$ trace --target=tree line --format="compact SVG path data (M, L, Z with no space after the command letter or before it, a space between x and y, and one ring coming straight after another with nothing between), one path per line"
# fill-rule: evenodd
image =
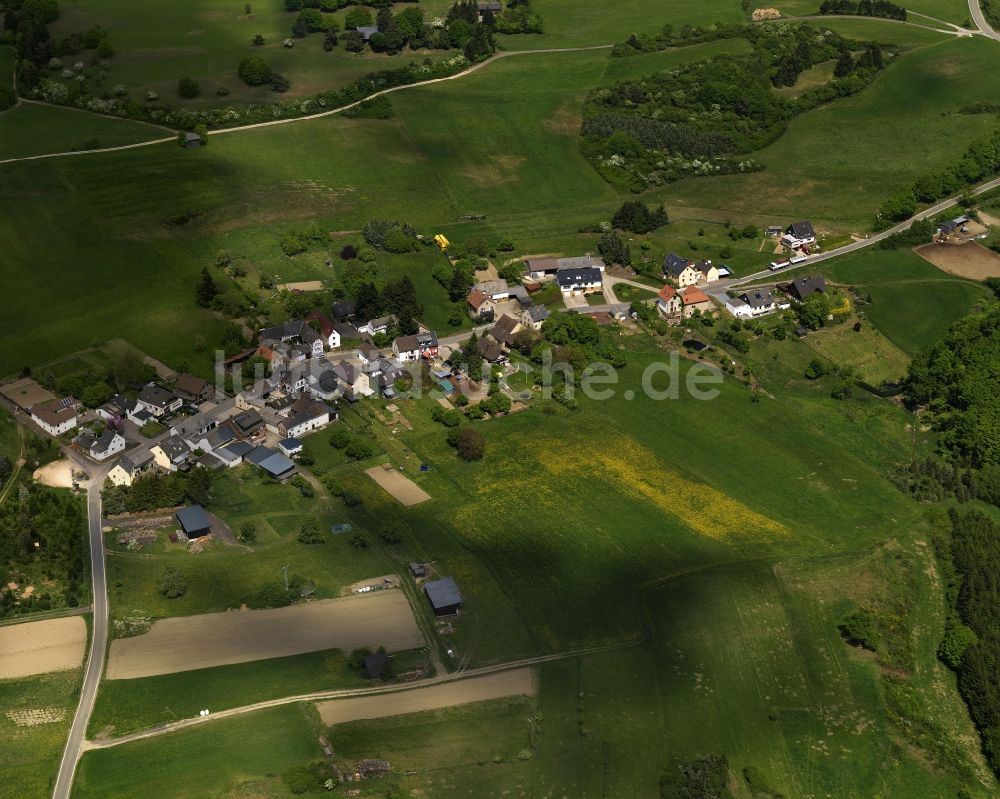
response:
M208 469L195 468L187 472L151 472L138 476L130 486L118 486L107 480L101 491L104 513L110 516L127 513L136 513L180 506L186 504L205 504L209 502L213 476Z
M876 17L903 21L907 20L907 12L905 8L884 0L861 0L857 2L853 0L824 0L819 9L820 15L846 15Z

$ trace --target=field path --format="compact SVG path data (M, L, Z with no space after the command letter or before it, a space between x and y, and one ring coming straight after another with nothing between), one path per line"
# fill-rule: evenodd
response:
M329 110L308 115L208 131L209 135L220 135L280 125L307 121L341 113L374 98L394 92L458 79L467 76L500 59L514 56L602 50L609 49L614 45L610 44L568 48L555 48L519 51L500 51L483 61L472 65L460 72L451 75L383 89L355 102ZM176 135L132 144L89 150L73 151L18 157L0 160L0 165L18 162L113 152L139 148L177 141ZM22 100L41 105L49 105L38 101Z
M509 671L548 662L625 649L639 645L644 639L579 649L560 653L540 656L443 674L414 683L377 685L370 688L329 690L268 700L244 706L214 712L205 717L195 717L167 723L145 730L132 733L117 738L82 742L82 751L112 747L173 732L220 719L229 718L260 710L289 704L392 694L396 695L409 691L421 690L430 686L456 682Z
M519 695L534 696L537 691L537 681L533 670L530 666L494 674L450 683L424 687L400 694L389 694L371 697L359 697L327 701L316 704L324 726L353 721L399 715Z

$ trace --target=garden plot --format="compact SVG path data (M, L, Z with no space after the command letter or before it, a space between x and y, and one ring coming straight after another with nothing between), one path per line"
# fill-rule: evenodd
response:
M537 681L532 668L523 668L480 677L462 680L405 691L379 695L326 701L316 704L324 725L331 725L354 721L406 714L519 695L535 696L537 689Z
M243 610L164 619L155 622L148 633L112 642L107 673L107 679L132 679L293 655L336 648L348 651L362 647L376 648L382 646L391 651L419 648L425 644L405 595L400 591L387 590L269 610Z
M0 627L0 679L9 679L77 668L82 665L87 639L87 628L82 616L70 617L23 623Z

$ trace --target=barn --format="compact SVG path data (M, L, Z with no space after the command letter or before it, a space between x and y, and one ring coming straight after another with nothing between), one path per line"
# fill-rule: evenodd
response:
M458 588L452 577L442 579L426 583L424 589L435 614L439 616L456 614L462 607L462 598Z
M211 523L209 517L201 505L193 505L188 507L180 509L176 514L176 518L186 536L190 539L202 537L210 532Z

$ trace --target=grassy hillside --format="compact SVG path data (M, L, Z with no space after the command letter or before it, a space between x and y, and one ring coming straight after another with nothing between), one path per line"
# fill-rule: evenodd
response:
M0 160L51 153L106 148L172 136L172 131L128 120L111 118L72 109L25 104L0 115Z

